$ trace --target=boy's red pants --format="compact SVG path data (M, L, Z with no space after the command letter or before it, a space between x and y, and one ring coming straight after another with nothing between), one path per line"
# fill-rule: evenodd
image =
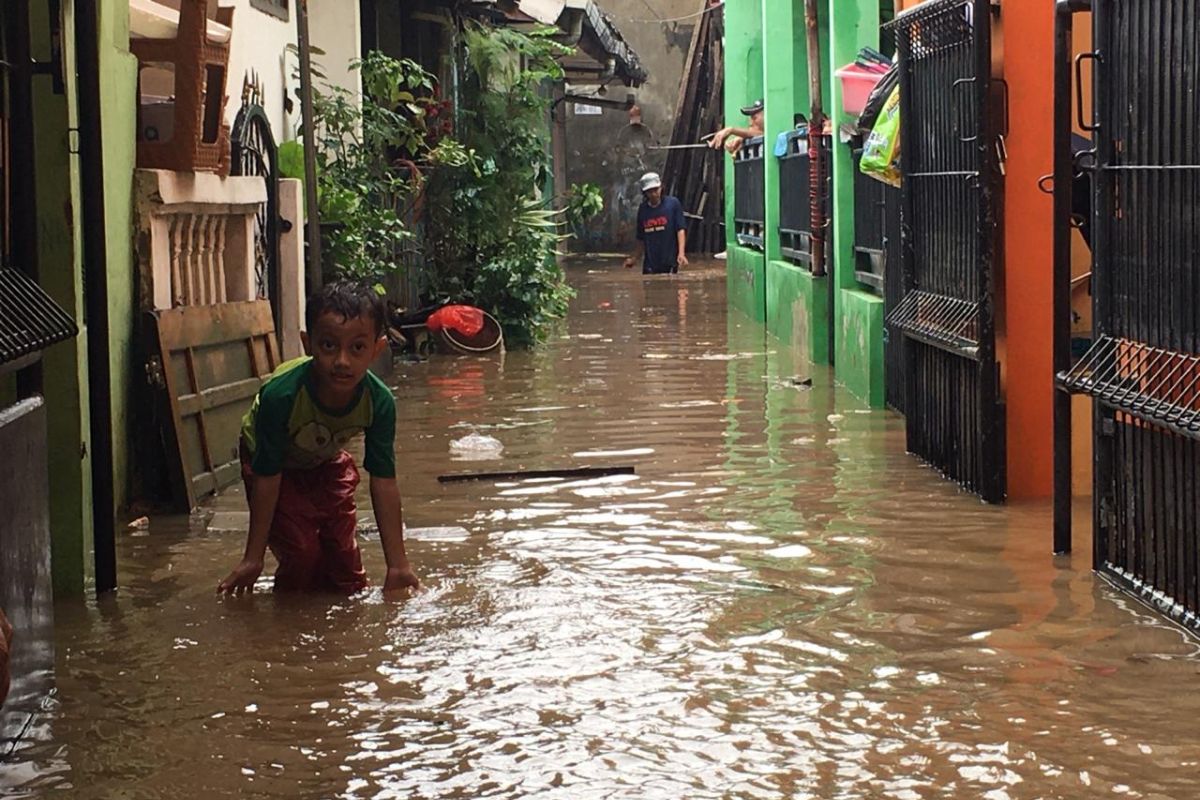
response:
M276 591L331 591L349 594L362 589L367 583L356 538L357 519L354 495L359 482L359 473L352 457L343 450L332 460L310 470L284 470L281 477L280 492L267 545L278 562L274 587ZM253 489L253 476L247 453L242 449L242 472L248 498Z

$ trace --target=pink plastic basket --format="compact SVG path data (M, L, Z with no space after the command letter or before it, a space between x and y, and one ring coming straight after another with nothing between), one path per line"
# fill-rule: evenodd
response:
M854 64L850 64L835 72L835 76L841 80L843 89L843 108L846 113L852 115L857 115L862 112L872 91L881 79L884 73L865 69Z

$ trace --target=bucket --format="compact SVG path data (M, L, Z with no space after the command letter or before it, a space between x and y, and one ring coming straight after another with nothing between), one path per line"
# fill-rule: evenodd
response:
M488 353L501 348L503 341L503 333L499 322L493 316L483 311L483 325L478 332L472 335L467 335L450 327L443 327L434 334L438 341L448 350L459 353L468 354L479 354Z
M866 105L872 91L886 73L865 69L854 64L850 64L835 72L835 76L841 80L843 89L842 101L844 110L847 114L855 116L860 115Z

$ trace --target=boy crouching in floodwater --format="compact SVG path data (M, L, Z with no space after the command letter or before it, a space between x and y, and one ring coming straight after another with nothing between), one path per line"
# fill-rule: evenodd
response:
M395 400L389 388L367 368L387 346L385 305L372 288L345 283L328 284L308 300L306 310L307 332L303 338L308 357L286 362L263 384L243 422L240 450L250 512L248 539L243 559L219 585L219 593L249 592L262 571L268 546L278 562L274 586L278 591L333 591L350 594L367 585L356 537L355 491L360 477L353 459L343 448L356 435L366 433L364 467L370 475L370 494L387 565L384 591L420 587L408 560L403 539L401 499L397 485L394 448Z

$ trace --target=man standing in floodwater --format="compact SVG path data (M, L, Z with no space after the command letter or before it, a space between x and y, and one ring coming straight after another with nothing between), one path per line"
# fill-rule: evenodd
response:
M624 261L626 269L631 268L641 257L643 274L668 274L677 273L679 267L687 265L686 250L686 225L682 206L675 197L663 195L661 178L657 173L649 172L642 176L640 184L644 199L638 211L636 236L638 243L636 251Z

